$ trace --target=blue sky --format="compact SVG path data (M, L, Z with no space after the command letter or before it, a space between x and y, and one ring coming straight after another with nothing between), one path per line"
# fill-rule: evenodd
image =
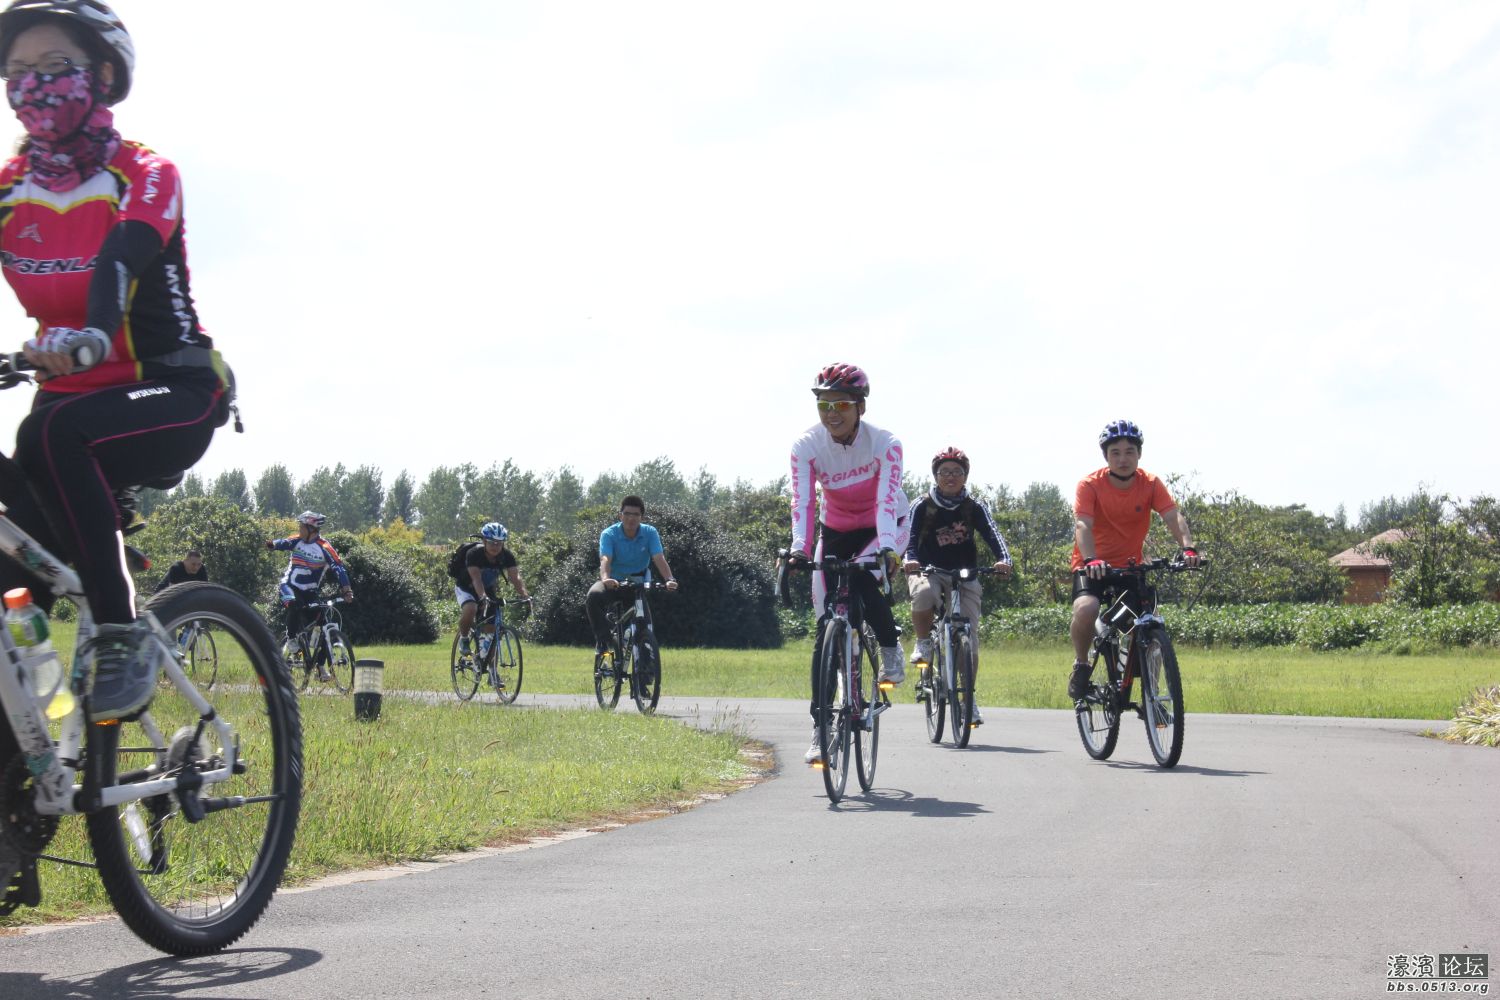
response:
M470 2L223 5L181 0L119 0L140 52L136 91L116 112L122 131L174 159L184 172L192 281L203 319L242 377L247 434L221 433L198 471L286 463L299 479L334 461L423 475L435 465L505 460L540 472L567 464L585 478L665 454L682 469L762 482L784 473L790 440L815 419L807 387L819 366L838 359L864 365L874 384L867 419L899 434L915 467L950 442L970 451L980 483L1072 482L1099 464L1093 440L1104 421L1128 415L1146 428L1145 468L1190 475L1199 486L1331 512L1424 484L1461 495L1500 492L1500 469L1480 432L1494 423L1500 152L1500 8L1490 3L1330 4L648 4ZM0 401L0 425L15 425L25 389ZM19 341L28 323L10 298L0 304Z

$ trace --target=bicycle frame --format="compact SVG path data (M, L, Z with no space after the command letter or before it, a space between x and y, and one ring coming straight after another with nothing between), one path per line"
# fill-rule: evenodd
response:
M846 690L856 695L862 690L858 683L858 677L864 640L863 629L857 630L852 627L851 607L858 607L860 621L864 622L863 608L858 593L849 586L853 572L878 568L879 560L840 560L834 557L827 557L811 568L833 574L834 584L828 588L824 614L820 623L820 634L826 636L826 626L836 621L847 626L843 630L846 646L843 659ZM895 686L882 681L880 687L881 697L870 704L861 706L862 712L851 720L865 731L871 730L876 717L891 706L884 693ZM883 577L882 581L888 590L889 580ZM872 659L879 663L878 651Z
M36 790L34 803L38 814L55 816L83 813L180 790L179 776L99 788L86 770L81 784L74 784L80 769L85 733L83 647L94 632L94 623L77 575L10 520L0 514L0 552L41 578L55 595L69 597L79 608L79 620L71 680L76 699L74 710L63 719L59 738L54 746L43 711L23 685L23 661L8 629L0 629L0 641L9 669L0 670L0 702L33 777ZM141 616L150 623L157 645L160 669L200 715L196 740L209 725L218 734L224 754L224 767L193 775L193 785L208 785L229 779L238 764L238 742L233 727L219 715L183 672L177 642L148 611ZM140 722L162 754L169 742L153 723L148 711L141 713Z
M629 588L633 594L633 602L622 611L617 604L606 608L606 618L611 621L618 651L622 654L625 646L630 645L636 649L636 663L644 654L643 643L647 638L654 639L654 631L646 595L649 590L666 586L650 580L649 572L640 579L620 581L619 589Z

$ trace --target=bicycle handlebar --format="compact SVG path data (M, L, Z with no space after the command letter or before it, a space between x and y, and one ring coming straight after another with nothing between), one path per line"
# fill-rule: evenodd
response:
M826 555L820 560L814 560L802 554L784 548L777 551L777 592L785 606L790 606L789 577L792 572L851 572L857 570L873 570L881 568L886 555L895 551L886 548L877 556L845 560ZM885 596L890 597L890 574L885 574L882 579Z
M923 575L934 575L945 576L954 581L963 581L970 580L978 576L992 575L996 572L993 566L976 567L953 570L946 569L932 565L925 565L918 571Z
M1105 580L1122 580L1139 578L1150 572L1168 572L1173 573L1197 570L1206 567L1209 563L1208 559L1200 556L1196 565L1189 565L1179 558L1171 560L1163 558L1152 559L1142 563L1124 567L1106 566Z

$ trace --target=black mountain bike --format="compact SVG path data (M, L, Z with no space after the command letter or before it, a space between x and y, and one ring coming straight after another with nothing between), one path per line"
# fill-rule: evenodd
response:
M599 707L607 711L616 708L623 685L628 681L631 695L641 713L652 714L658 704L661 686L661 663L647 596L649 591L665 591L668 584L649 580L649 576L621 581L614 594L620 596L606 605L605 615L611 630L610 646L594 656L594 686Z
M1165 622L1158 612L1156 590L1150 575L1157 572L1178 572L1194 568L1181 561L1158 559L1134 566L1108 569L1105 578L1105 598L1095 625L1096 637L1093 642L1091 685L1086 695L1075 703L1076 720L1085 750L1093 759L1106 760L1115 750L1122 713L1131 709L1143 720L1152 755L1160 768L1173 768L1181 757L1184 734L1184 710L1180 671ZM1131 702L1133 681L1140 677L1141 702Z
M962 614L960 583L993 573L993 566L948 570L933 566L925 566L921 574L945 577L949 582L947 606L934 626L934 662L920 664L916 687L918 700L924 705L928 737L933 744L942 741L946 719L951 718L950 737L955 748L967 748L972 730L977 639L975 624Z
M787 575L793 571L823 571L831 576L823 613L818 622L814 656L817 672L815 717L821 756L813 766L821 771L827 795L836 804L844 795L852 756L860 788L867 793L873 786L879 746L880 715L891 706L886 691L895 686L880 683L880 655L878 643L864 618L858 591L849 586L853 573L880 567L879 558L847 561L828 556L816 563L782 549L778 554L787 573L780 574L779 588L784 602L789 602ZM882 575L882 583L889 596L889 577ZM852 625L854 618L862 621L863 627L857 631Z
M343 597L318 600L303 607L313 612L312 617L292 641L293 648L287 661L291 675L301 691L306 691L315 679L321 686L332 686L340 695L352 691L355 660L355 653L344 634L337 605L346 603Z
M466 653L461 650L459 632L455 632L450 659L453 688L459 699L465 701L471 700L481 684L487 681L503 704L512 704L520 693L523 674L523 658L521 637L518 631L504 622L503 609L508 606L521 606L523 615L531 606L531 600L504 601L486 596L480 604L471 632L471 651Z

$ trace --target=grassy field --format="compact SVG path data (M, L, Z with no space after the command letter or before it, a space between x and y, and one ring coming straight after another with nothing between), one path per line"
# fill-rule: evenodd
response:
M1500 651L1457 650L1441 654L1403 656L1360 652L1313 652L1296 649L1207 649L1184 646L1178 650L1185 686L1183 698L1189 712L1272 714L1426 719L1451 719L1456 706L1476 687L1500 682ZM807 698L811 645L805 641L774 651L663 649L663 695ZM1062 644L1007 644L982 648L978 693L981 705L1038 708L1070 708L1065 692L1071 649ZM357 649L357 655L385 661L385 684L388 689L448 690L451 636L430 646L375 646ZM592 651L586 648L525 646L523 693L592 694ZM900 692L900 700L912 700L910 683Z

